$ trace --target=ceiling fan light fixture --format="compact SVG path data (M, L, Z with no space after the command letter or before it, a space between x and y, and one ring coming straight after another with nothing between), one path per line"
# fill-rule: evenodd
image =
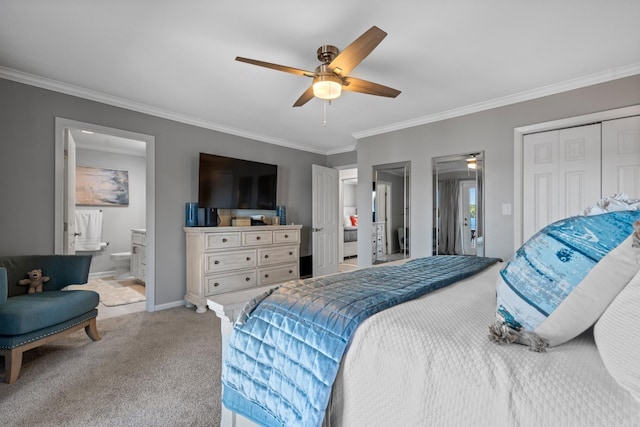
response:
M341 95L342 83L340 79L336 76L330 74L326 75L321 75L314 77L313 90L314 96L321 99L328 100L332 100L337 98Z

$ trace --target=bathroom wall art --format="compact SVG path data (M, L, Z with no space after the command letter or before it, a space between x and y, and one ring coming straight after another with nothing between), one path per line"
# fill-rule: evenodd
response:
M128 171L100 168L76 166L76 205L95 206L128 206L129 202L129 192Z

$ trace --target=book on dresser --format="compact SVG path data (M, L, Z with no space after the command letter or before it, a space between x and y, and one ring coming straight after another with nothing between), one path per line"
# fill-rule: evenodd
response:
M196 306L196 312L203 313L207 308L207 297L275 284L299 278L299 262L300 232L302 225L284 225L268 226L257 227L184 227L186 238L186 288L185 301Z

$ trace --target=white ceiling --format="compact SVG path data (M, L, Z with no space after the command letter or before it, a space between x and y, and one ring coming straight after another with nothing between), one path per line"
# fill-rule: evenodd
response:
M495 0L337 1L305 2L298 0L177 1L163 0L109 1L63 0L0 0L0 76L180 121L272 143L327 154L353 150L355 139L640 73L640 0ZM327 124L323 126L323 102L316 99L297 109L291 106L310 84L311 79L234 61L237 55L313 71L318 64L316 48L330 43L342 49L375 24L389 35L350 75L402 90L396 99L346 92L327 108Z

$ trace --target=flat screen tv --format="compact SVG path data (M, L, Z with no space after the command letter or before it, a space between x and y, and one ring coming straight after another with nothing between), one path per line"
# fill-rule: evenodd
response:
M226 157L204 153L200 153L199 164L199 180L198 205L202 208L272 210L276 210L277 170L277 165L263 163Z

